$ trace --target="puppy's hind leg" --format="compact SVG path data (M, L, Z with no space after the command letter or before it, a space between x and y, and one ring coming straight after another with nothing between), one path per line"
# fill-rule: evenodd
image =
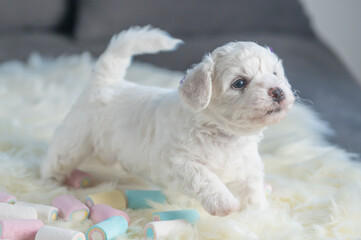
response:
M89 128L86 124L82 124L80 121L76 122L71 121L68 116L62 125L56 130L55 134L48 151L46 158L45 158L41 167L41 174L43 179L52 179L58 182L64 182L66 178L71 172L75 168L88 156L92 153L93 148L89 138Z

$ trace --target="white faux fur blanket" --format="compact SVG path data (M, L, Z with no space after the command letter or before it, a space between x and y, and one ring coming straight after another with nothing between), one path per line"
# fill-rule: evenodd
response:
M173 236L172 239L328 239L361 239L361 164L351 160L352 155L326 142L324 136L330 132L325 123L319 120L311 110L303 106L296 104L287 119L267 130L260 147L266 170L266 182L273 185L273 193L267 197L271 207L270 212L254 212L247 210L223 218L209 216L196 201L175 193L167 192L168 204L153 204L154 209L140 210L125 209L132 219L127 234L118 239L141 239L144 225L151 220L151 214L156 211L190 208L196 208L200 211L201 219L194 227L193 235ZM61 57L56 59L46 59L34 54L27 63L13 62L0 64L0 191L5 190L16 196L18 200L49 204L55 196L67 193L73 194L83 201L87 194L113 189L146 188L151 187L139 179L125 174L121 170L106 168L94 161L82 168L94 174L98 184L92 188L81 190L70 189L64 186L58 186L39 180L39 165L46 151L53 132L87 83L93 60L87 53L80 56ZM129 70L128 79L133 81L167 87L176 87L183 74L165 70L142 64L136 64ZM60 221L48 224L79 230L85 232L92 224L87 220L82 223Z

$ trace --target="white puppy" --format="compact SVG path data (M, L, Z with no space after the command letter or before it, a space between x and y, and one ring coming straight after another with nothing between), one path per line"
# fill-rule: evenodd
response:
M188 71L177 91L138 85L124 80L125 73L133 55L172 50L182 41L173 38L161 30L148 27L143 28L132 28L113 37L107 49L97 61L93 72L91 84L80 97L56 132L42 167L42 175L44 179L54 178L60 182L90 154L96 154L102 159L112 162L118 162L128 171L144 177L162 186L173 188L198 199L209 214L223 216L252 205L261 209L267 206L263 184L264 174L262 161L258 153L257 146L262 137L262 132L267 125L281 121L293 104L294 97L284 73L281 61L268 49L251 42L232 42L218 48L204 58L200 63Z

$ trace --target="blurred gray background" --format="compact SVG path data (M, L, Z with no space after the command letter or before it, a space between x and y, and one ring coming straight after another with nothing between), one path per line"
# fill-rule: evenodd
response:
M302 4L296 0L196 0L184 0L180 1L170 0L48 0L0 0L0 62L12 60L26 60L33 51L45 56L56 56L90 51L95 57L103 51L112 35L133 25L152 25L163 29L184 40L185 44L175 52L156 55L142 56L136 59L171 69L184 71L193 64L199 62L204 54L225 43L236 40L243 41L254 41L262 45L270 46L284 61L285 70L290 82L302 98L309 100L306 104L311 106L319 113L320 117L330 123L335 132L330 141L352 152L361 153L361 88L347 70L351 70L354 76L358 76L357 70L361 69L358 54L354 58L350 58L341 45L349 45L343 37L332 40L340 32L350 40L360 39L360 31L351 31L355 28L360 29L359 22L351 20L347 26L352 30L344 34L342 22L348 19L348 14L340 15L334 14L335 10L341 13L340 2L349 2L345 9L355 9L360 13L359 4L352 5L355 0L339 1L336 6L334 1L316 0L318 1L302 0ZM347 69L334 52L338 53L343 60L348 59ZM355 49L352 53L358 52L361 48Z
M311 21L311 25L318 37L334 51L353 75L361 86L361 47L359 46L361 41L361 28L358 23L361 23L361 0L300 0L304 8L306 13Z

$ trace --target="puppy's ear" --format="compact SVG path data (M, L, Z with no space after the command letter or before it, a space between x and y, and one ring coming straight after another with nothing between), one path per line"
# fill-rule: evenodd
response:
M214 65L212 57L210 55L206 55L203 59L202 62L197 65L193 68L187 71L187 74L183 80L182 80L178 90L181 98L184 102L187 105L194 111L198 112L206 108L210 102L212 90L212 84L211 80L213 72L213 65Z

